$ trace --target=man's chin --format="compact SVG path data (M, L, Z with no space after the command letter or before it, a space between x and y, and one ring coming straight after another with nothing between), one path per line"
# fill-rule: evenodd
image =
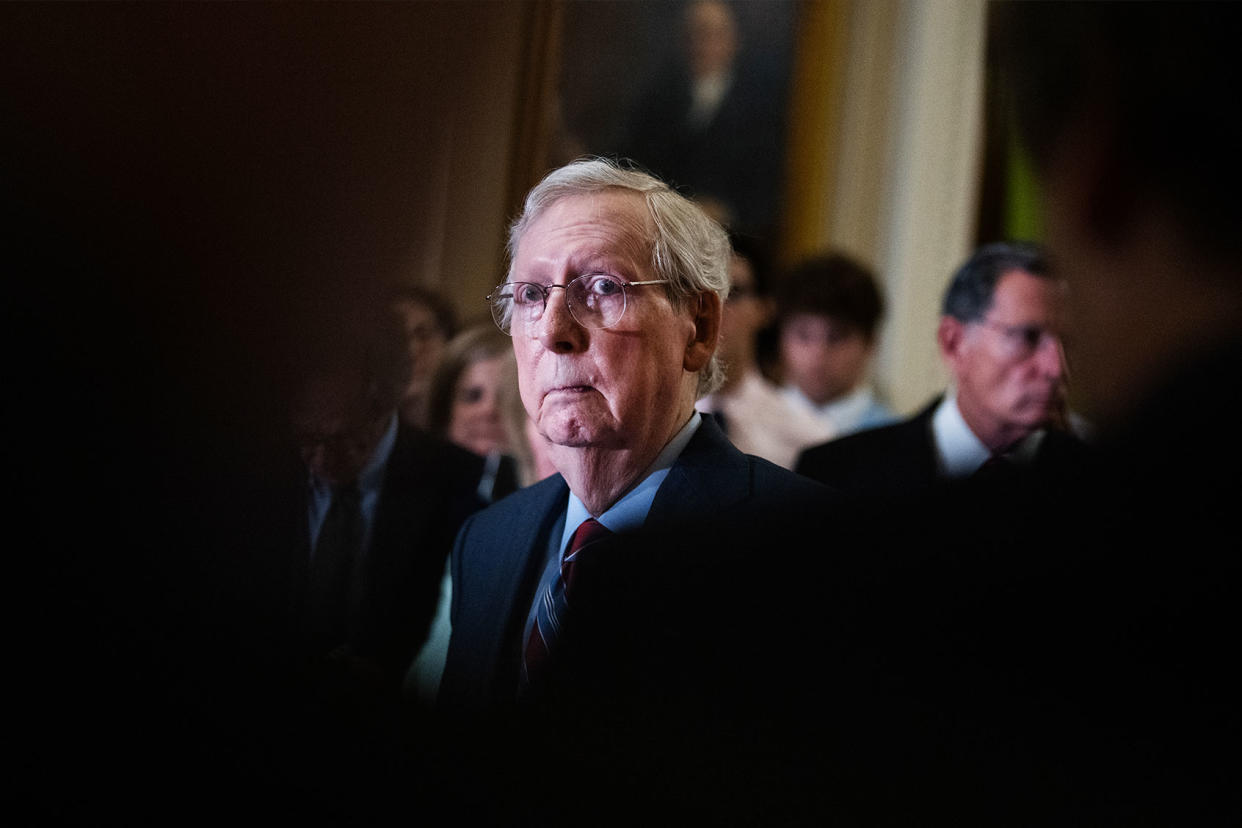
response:
M606 448L616 442L614 432L610 429L579 422L558 424L542 432L554 448L576 449L593 448Z
M594 446L607 439L613 430L608 427L606 412L598 410L599 406L552 404L545 404L543 415L539 420L539 430L553 445L569 448L584 448Z
M1061 420L1061 416L1059 412L1054 409L1050 410L1042 410L1027 417L1024 421L1024 426L1032 432L1038 430L1056 426L1060 424Z

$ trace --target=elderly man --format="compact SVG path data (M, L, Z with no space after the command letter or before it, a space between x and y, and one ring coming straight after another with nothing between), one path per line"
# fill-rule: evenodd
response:
M1042 740L1044 764L1062 777L1052 801L1063 806L1043 824L1237 823L1242 811L1237 781L1242 775L1242 685L1233 652L1241 622L1239 555L1226 538L1237 532L1239 443L1229 432L1240 403L1238 376L1242 370L1242 275L1238 240L1241 131L1235 118L1205 129L1242 80L1236 55L1242 10L1236 3L1086 4L1010 4L998 13L998 54L1020 134L1044 185L1047 243L1073 293L1075 389L1096 427L1101 460L1065 492L1070 508L1058 514L1028 509L1002 519L1025 528L1041 577L1002 584L1005 603L1040 619L1039 608L1055 607L1028 631L1038 648L1016 648L1012 625L997 635L1039 682L1028 681L1010 700L1043 685L1039 706L1056 712L1028 725Z
M942 481L1001 474L1027 466L1051 472L1082 462L1087 450L1080 440L1063 429L1048 427L1064 416L1065 365L1061 342L1063 285L1051 276L1041 251L1027 244L999 243L982 246L959 268L946 292L937 337L940 354L952 376L954 388L906 421L855 434L806 450L799 459L796 471L848 491L866 494L902 494L925 491Z
M715 520L719 513L746 514L763 521L765 511L793 501L819 498L825 493L770 463L737 452L712 422L695 412L695 399L719 386L723 372L715 357L731 251L726 234L695 205L650 176L597 160L573 163L549 175L530 193L510 235L511 277L490 296L497 324L513 337L522 399L529 415L550 443L549 456L560 473L487 510L462 528L454 554L453 636L441 695L449 698L512 699L532 678L525 655L529 644L545 635L537 597L556 586L573 537L583 524L598 524L614 535Z
M731 249L725 234L699 207L647 175L595 160L575 162L553 172L531 191L510 235L510 278L489 297L497 324L512 337L524 407L549 445L558 473L480 512L463 527L453 553L452 634L440 691L442 707L502 710L521 700L521 709L573 721L574 738L581 739L584 720L596 734L621 739L633 724L651 733L650 713L672 728L694 728L679 714L717 709L717 691L735 696L740 680L719 671L752 662L755 576L779 563L776 544L788 535L779 521L826 499L828 490L761 459L742 454L693 405L722 379L715 357ZM566 713L587 704L590 715Z

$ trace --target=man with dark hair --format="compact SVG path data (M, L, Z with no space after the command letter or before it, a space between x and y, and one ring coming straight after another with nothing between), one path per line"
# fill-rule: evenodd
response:
M408 376L400 401L400 417L405 424L427 429L427 398L430 381L448 343L457 332L456 316L446 297L428 288L416 285L402 285L393 289L390 295L390 307L399 315L409 351Z
M396 411L409 374L410 359L400 317L390 308L376 313L359 313L329 328L306 354L290 409L293 436L305 466L301 507L292 536L296 537L291 596L299 645L303 646L313 673L340 675L374 684L384 695L395 695L430 627L449 550L460 523L483 504L473 492L482 470L482 458L400 423Z
M760 456L789 470L803 449L838 435L834 425L815 417L812 412L785 399L776 385L763 374L760 368L759 338L772 318L773 304L767 285L767 255L763 244L756 236L733 233L731 237L732 253L729 266L730 290L724 305L719 352L726 366L726 376L721 388L697 401L696 409L713 416L732 442L744 453Z
M828 253L803 260L786 275L777 291L777 323L784 394L795 406L811 411L833 427L837 437L891 422L896 416L877 397L866 379L885 305L872 273L863 265L842 253Z
M1083 447L1077 439L1049 425L1059 418L1064 405L1065 363L1061 342L1063 285L1051 276L1041 251L1029 244L997 243L981 247L958 269L945 294L937 337L940 353L953 378L953 388L906 421L852 435L808 449L799 459L796 471L848 491L892 494L929 489L938 482L1001 469L1073 462Z
M858 759L914 816L896 823L1083 825L1226 825L1242 819L1242 685L1233 652L1241 622L1242 564L1233 544L1242 460L1228 424L1242 405L1242 274L1238 265L1242 134L1236 118L1221 118L1221 105L1235 97L1242 65L1236 56L1242 13L1237 3L993 3L1001 85L1042 184L1048 253L1072 300L1075 399L1096 428L1088 461L1052 479L1032 473L1004 483L964 481L916 501L877 502L874 586L858 585L861 686L858 714L873 741L885 745L884 730L902 747ZM985 282L950 291L946 314L940 339L984 341L1042 352L1051 371L1053 346L1041 319L1006 315L1006 285L1041 286L1028 269L1019 281L1001 272L989 303ZM964 385L957 395L963 422L1001 425L978 432L980 442L1006 442L1039 417L1037 397L1024 406L966 406ZM1002 387L1005 372L987 371L972 388Z

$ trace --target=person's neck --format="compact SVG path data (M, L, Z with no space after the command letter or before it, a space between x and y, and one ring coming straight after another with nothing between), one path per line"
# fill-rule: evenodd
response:
M727 395L737 389L746 377L756 370L756 360L752 357L743 356L736 359L726 359L726 378L717 393Z
M836 394L829 395L821 399L816 399L799 387L799 390L807 400L819 408L825 407L835 403L839 403L849 399L857 392L863 389L862 382L856 385Z
M1034 431L1030 428L1010 426L988 415L980 408L973 406L969 400L965 400L959 396L956 401L963 419L971 431L993 455L1004 454Z
M552 445L549 450L549 455L571 490L594 517L598 517L642 481L662 450L685 425L693 413L692 404L672 419L663 440L646 442L641 450L607 447L571 447Z

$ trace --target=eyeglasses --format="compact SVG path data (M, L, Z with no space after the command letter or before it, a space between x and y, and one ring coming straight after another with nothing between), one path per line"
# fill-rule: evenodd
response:
M667 283L671 280L655 280L627 282L606 274L586 274L575 278L565 285L543 285L527 282L508 282L500 285L485 299L490 303L493 319L502 332L511 335L514 327L523 329L542 318L551 291L558 288L564 290L568 309L574 320L585 327L598 329L612 327L620 321L627 307L627 288Z
M1048 329L1037 325L1025 325L1013 326L983 318L975 321L995 330L1004 336L1014 354L1025 358L1035 354L1045 339L1060 347L1061 339L1059 335Z

